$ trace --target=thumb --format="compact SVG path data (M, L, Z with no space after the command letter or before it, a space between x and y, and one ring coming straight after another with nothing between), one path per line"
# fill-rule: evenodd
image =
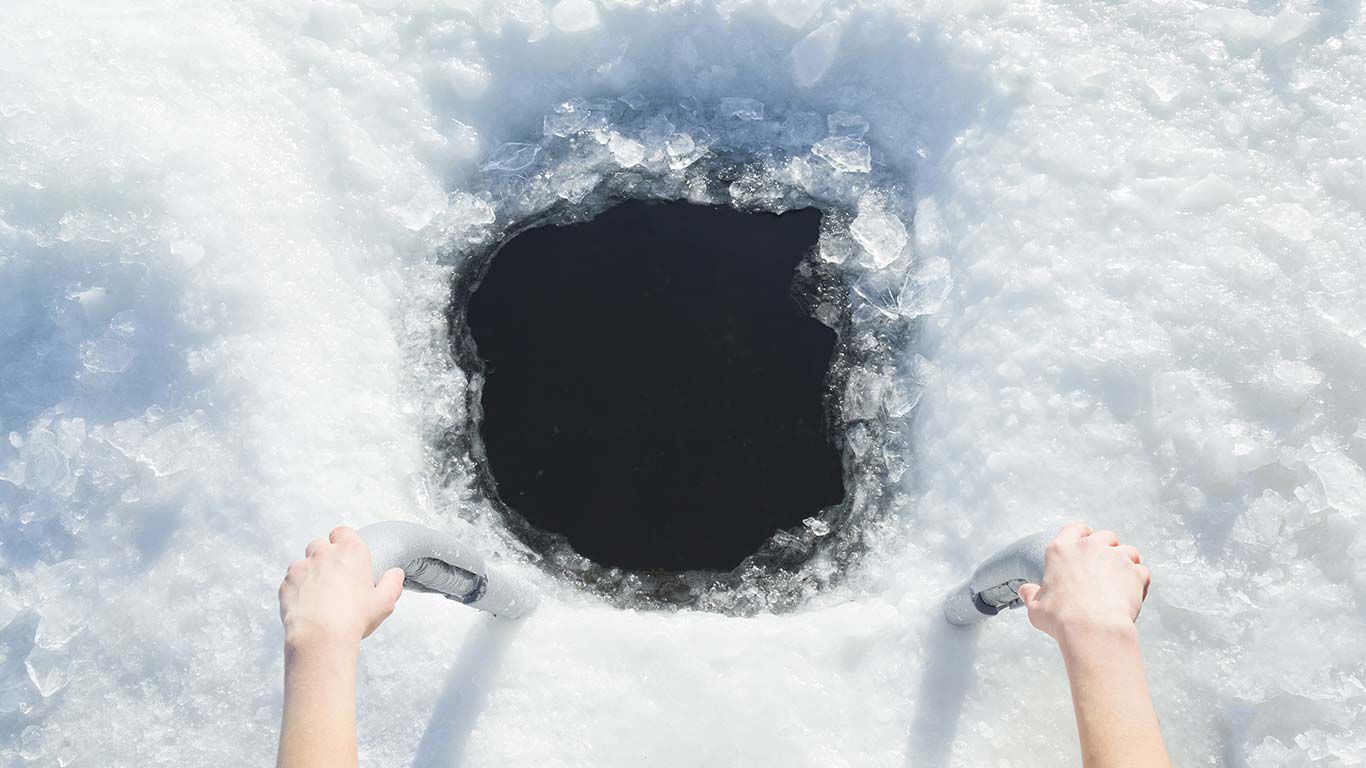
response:
M1020 585L1017 591L1019 596L1025 604L1026 608L1032 610L1036 601L1038 593L1041 591L1041 587L1033 583L1025 583Z
M388 570L383 574L375 587L375 594L383 609L387 611L392 609L402 593L405 575L401 568L396 567Z

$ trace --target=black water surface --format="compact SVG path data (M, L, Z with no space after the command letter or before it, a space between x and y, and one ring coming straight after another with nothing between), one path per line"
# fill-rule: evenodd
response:
M542 530L563 533L578 552L601 564L639 570L731 570L769 537L843 498L839 456L821 426L823 381L835 342L835 333L802 311L789 293L795 267L817 240L820 215L814 208L779 215L742 213L727 207L631 202L610 210L588 223L532 229L516 236L498 251L468 306L468 324L486 368L481 435L500 498Z

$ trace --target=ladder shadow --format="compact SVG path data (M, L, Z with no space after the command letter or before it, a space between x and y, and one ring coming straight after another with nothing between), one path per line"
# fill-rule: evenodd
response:
M977 653L978 627L956 627L940 619L929 631L926 644L926 662L920 679L915 716L908 735L906 766L912 768L949 766L965 698L975 679L973 664Z
M461 765L470 734L487 703L491 685L514 638L521 630L522 622L499 619L486 615L473 629L463 645L444 686L437 700L417 748L411 768L446 768Z

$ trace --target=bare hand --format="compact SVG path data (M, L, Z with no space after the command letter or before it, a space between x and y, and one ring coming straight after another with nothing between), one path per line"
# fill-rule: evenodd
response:
M1095 532L1083 523L1064 526L1046 550L1043 585L1025 584L1020 587L1019 594L1027 608L1030 621L1037 628L1062 642L1066 635L1096 630L1132 630L1150 583L1150 575L1135 547L1121 544L1116 534L1110 531Z
M305 551L305 558L292 563L279 591L280 613L285 632L287 646L294 647L316 643L340 643L358 646L360 641L371 634L391 613L402 591L404 574L400 568L389 569L377 584L372 583L370 550L353 528L343 526L333 530L327 539L317 539L309 543Z

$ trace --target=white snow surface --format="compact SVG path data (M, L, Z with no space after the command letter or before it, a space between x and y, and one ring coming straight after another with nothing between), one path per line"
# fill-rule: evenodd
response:
M1366 39L1357 2L838 2L649 2L645 0L8 3L0 27L0 645L0 764L49 766L260 765L272 761L281 693L276 588L290 559L334 525L401 518L459 530L547 594L545 607L523 623L503 624L439 599L410 593L362 652L359 724L365 766L1078 766L1065 678L1054 645L1016 612L966 634L943 623L937 601L977 560L1016 537L1078 518L1115 529L1142 548L1156 580L1140 621L1145 660L1169 747L1178 766L1350 766L1366 764L1366 133ZM453 252L487 240L530 191L489 181L536 170L580 125L568 100L623 99L629 104L699 103L757 131L794 111L823 116L784 172L859 210L874 269L903 267L909 288L896 305L925 322L911 350L928 362L894 515L847 580L790 613L740 618L708 613L617 610L546 575L487 516L464 512L459 488L436 484L435 433L458 417L463 374L442 355ZM706 142L701 133L602 133L602 157L624 168L685 166ZM592 180L542 174L536 183L569 201L581 198ZM856 204L870 171L901 184L875 190Z

